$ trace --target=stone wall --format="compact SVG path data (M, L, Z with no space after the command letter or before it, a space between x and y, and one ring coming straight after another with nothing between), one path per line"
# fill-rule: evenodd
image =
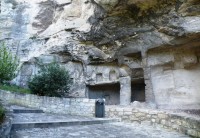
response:
M16 104L28 107L41 109L46 112L58 113L65 114L78 115L87 116L91 116L91 117L95 116L95 101L94 99L78 98L59 98L53 97L39 96L28 94L21 94L4 91L0 90L0 99L10 104Z
M161 111L149 109L140 109L128 107L112 106L106 106L106 117L118 117L122 119L122 121L129 122L134 122L153 125L158 125L164 128L177 131L188 135L196 137L200 137L200 118L192 117L188 117L181 115L177 113L170 113L165 111Z

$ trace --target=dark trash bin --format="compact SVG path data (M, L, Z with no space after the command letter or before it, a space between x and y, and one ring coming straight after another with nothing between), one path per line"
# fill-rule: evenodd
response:
M103 99L98 99L96 100L95 109L95 117L101 118L105 117L105 103Z

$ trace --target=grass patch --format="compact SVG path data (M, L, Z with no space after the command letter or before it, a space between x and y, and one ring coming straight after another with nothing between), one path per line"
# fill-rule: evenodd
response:
M11 92L15 92L27 94L31 94L31 91L28 89L22 88L18 86L12 85L0 84L0 89L3 90L10 91Z

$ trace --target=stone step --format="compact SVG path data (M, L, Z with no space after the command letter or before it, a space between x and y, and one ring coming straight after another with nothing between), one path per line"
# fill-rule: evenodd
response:
M104 119L85 120L81 121L54 121L38 122L15 122L12 124L12 128L11 130L13 131L25 129L37 128L41 128L58 127L62 127L81 125L86 125L101 124L117 122L119 122L122 120L120 119L108 119L104 118Z
M13 113L17 114L18 113L44 113L43 110L35 109L13 109Z

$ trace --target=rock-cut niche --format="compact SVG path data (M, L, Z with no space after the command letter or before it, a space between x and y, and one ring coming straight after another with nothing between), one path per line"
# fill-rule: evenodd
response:
M115 70L111 70L109 74L109 80L112 81L116 81L118 78L117 74Z
M99 82L103 81L103 74L101 73L97 73L96 76L96 82Z

